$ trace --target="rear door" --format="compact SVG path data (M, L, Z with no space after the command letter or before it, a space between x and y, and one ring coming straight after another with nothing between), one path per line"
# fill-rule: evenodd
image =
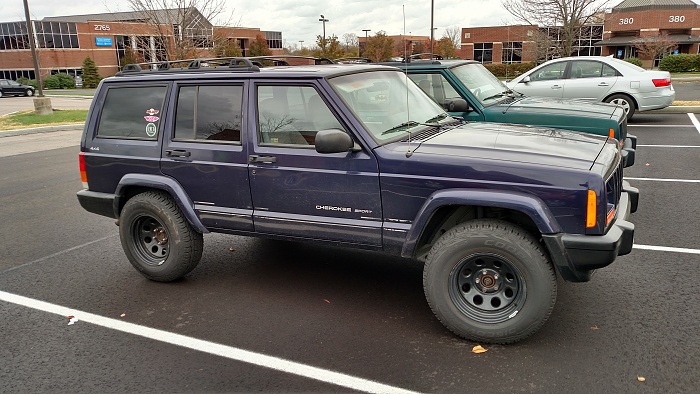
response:
M380 247L382 221L378 169L375 157L367 151L362 150L331 154L319 154L314 147L315 135L319 130L334 129L349 131L348 123L339 108L326 98L327 92L321 83L282 81L254 83L250 92L250 101L255 103L248 114L251 119L249 126L255 129L255 138L249 141L250 182L253 199L255 231L260 233Z
M175 83L170 106L174 115L167 119L166 128L169 132L165 135L161 163L161 171L177 180L192 200L196 212L205 227L225 230L252 231L252 203L248 179L247 148L245 144L245 118L243 109L246 86L245 82L190 82ZM147 120L157 122L160 114L151 111L147 116Z
M572 99L580 99L590 101L602 101L615 84L618 78L618 72L614 69L605 63L593 60L572 60L569 77L564 87L563 98Z

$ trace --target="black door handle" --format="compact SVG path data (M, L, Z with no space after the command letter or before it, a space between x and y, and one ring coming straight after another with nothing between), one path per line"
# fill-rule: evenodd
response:
M275 163L276 161L276 157L272 156L268 156L250 155L249 158L249 162L252 163Z
M187 157L191 156L191 152L185 150L181 150L177 149L175 150L166 150L166 156L171 157Z

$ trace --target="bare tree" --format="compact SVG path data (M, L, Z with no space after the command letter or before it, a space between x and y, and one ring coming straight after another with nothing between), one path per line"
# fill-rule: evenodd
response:
M455 50L460 49L461 45L461 28L457 26L453 26L446 28L444 32L442 38L446 37L450 39L452 43Z
M150 35L155 38L152 40L148 37L139 37L138 45L151 50L162 45L163 56L167 59L152 59L156 60L173 60L199 56L202 51L213 46L213 27L212 21L224 12L226 0L126 0L130 7L137 15L137 17L147 23L150 28ZM225 24L230 23L230 18Z
M637 48L637 52L644 60L652 60L652 67L654 66L655 60L669 53L678 47L675 41L671 40L668 34L662 34L657 36L641 37L633 41L634 48Z
M342 35L343 43L343 50L348 54L358 54L359 43L358 36L353 33L346 33Z
M586 31L583 26L602 22L606 7L610 0L502 0L502 7L517 19L527 24L558 29L557 46L561 56L569 56L577 50L577 42Z

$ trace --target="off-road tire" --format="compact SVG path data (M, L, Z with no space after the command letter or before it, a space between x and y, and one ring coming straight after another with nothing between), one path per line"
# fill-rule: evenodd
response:
M424 269L423 279L426 298L433 312L445 326L460 337L477 342L505 344L519 341L536 332L546 321L554 308L557 292L555 272L543 248L531 234L508 222L496 220L476 220L457 225L443 234L430 250Z
M179 279L194 269L200 261L203 248L203 236L191 226L177 205L170 196L163 192L149 191L137 195L129 199L121 212L119 233L123 249L130 262L143 276L154 281L167 282Z

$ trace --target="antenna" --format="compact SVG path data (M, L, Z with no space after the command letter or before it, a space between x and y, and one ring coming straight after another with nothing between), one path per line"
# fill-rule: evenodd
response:
M405 79L406 95L407 123L411 121L410 114L409 96L408 87L408 63L405 63L404 73ZM403 37L402 42L404 54L404 62L406 62L407 58L406 38L405 13L405 5L402 5L403 19ZM410 129L407 131L408 135L407 149L406 156L408 158L413 154L410 150L411 138L411 134Z

